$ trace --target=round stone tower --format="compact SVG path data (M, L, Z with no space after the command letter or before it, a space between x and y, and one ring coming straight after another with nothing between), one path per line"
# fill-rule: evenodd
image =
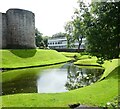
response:
M7 45L6 40L7 32L7 28L6 15L5 13L2 13L2 48L6 48Z
M31 12L26 10L18 9L10 9L6 12L7 20L7 39L6 37L7 43L7 48L11 48L15 49L20 48L26 49L27 48L36 48L35 43L35 17L34 13Z

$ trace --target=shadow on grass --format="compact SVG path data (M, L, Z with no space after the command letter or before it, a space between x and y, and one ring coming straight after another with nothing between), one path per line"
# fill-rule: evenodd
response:
M36 54L37 50L35 49L11 49L10 52L11 52L15 55L22 58L27 58L32 57Z

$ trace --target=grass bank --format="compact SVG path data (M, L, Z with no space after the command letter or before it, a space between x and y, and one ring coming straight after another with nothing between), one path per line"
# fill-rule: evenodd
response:
M74 52L59 52L62 54L67 57L69 57L73 58L75 56L81 56L80 53Z
M69 104L73 104L78 103L90 106L101 106L101 107L106 105L106 103L114 99L118 94L118 73L120 66L118 62L118 59L115 59L111 62L107 62L103 65L105 69L105 71L103 75L104 78L105 76L105 79L101 81L99 81L89 86L88 86L74 90L68 92L62 93L58 93L50 94L52 93L44 94L31 93L19 94L9 95L0 97L3 101L2 102L2 106L5 107L68 107ZM110 69L112 70L109 70Z
M0 54L2 54L2 66L1 64L0 68L16 68L23 67L38 66L53 64L69 61L70 59L66 57L60 53L54 50L50 50L36 49L28 49L24 50L0 50Z

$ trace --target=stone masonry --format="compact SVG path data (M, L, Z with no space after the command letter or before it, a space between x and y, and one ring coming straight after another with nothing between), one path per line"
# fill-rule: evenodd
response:
M32 48L36 48L35 43L35 17L34 13L31 12L26 10L20 9L10 9L5 13L0 13L0 39L1 37L2 41L0 41L0 48L13 49L18 49L20 48L25 49Z
M2 48L2 13L0 13L0 48Z

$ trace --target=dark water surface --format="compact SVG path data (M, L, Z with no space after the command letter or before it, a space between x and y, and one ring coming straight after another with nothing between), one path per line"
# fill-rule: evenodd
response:
M17 77L13 79L10 79L9 77L9 81L3 82L2 85L2 94L4 95L8 94L23 93L56 93L65 92L71 90L89 85L95 83L101 76L103 72L103 69L92 69L80 68L76 66L71 63L67 63L63 65L55 68L56 67L44 69L40 68L42 67L36 69L32 68L34 69L15 70L14 70L8 74L13 73L17 73L21 74ZM5 73L7 73L6 71ZM23 72L25 73L22 73Z

